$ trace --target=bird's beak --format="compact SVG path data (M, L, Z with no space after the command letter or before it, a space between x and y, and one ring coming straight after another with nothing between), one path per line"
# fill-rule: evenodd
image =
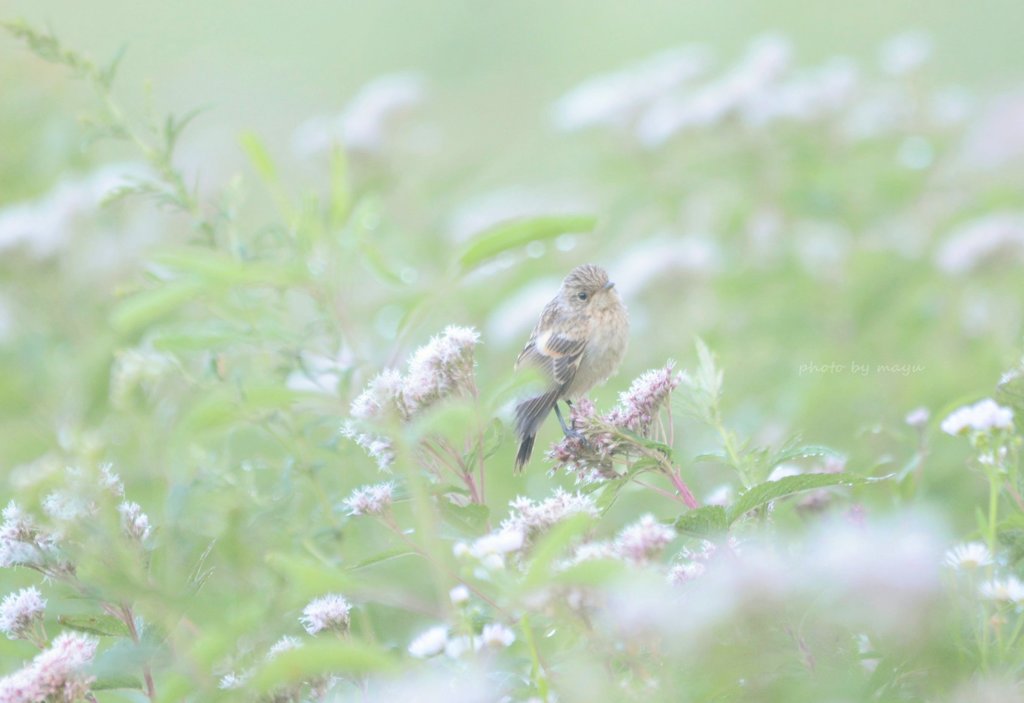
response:
M614 282L610 281L603 286L604 290L609 290L613 288L614 288L615 284Z

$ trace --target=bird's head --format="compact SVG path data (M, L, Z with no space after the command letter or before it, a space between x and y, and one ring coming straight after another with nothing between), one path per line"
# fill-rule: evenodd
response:
M563 281L560 293L562 298L563 304L572 309L581 310L589 308L602 308L611 304L619 304L618 294L614 289L614 283L610 281L607 273L602 267L591 264L585 264L577 267L570 272Z

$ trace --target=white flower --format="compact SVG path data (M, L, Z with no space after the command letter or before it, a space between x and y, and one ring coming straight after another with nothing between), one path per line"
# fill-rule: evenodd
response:
M105 198L118 189L131 184L134 180L148 175L148 169L136 164L112 164L104 167L78 180L61 182L48 193L35 200L11 204L0 209L0 251L23 245L31 255L37 258L45 258L56 253L67 244L67 239L75 230L74 224L82 217L94 213L101 205Z
M145 541L151 533L151 529L148 516L142 512L140 504L134 502L124 501L117 507L120 514L122 528L129 537L140 542Z
M1020 604L1024 601L1024 584L1016 576L1011 576L1005 579L996 579L980 584L979 591L981 597L990 600Z
M395 454L392 441L387 437L361 432L356 428L355 424L349 421L342 426L340 431L341 435L353 441L367 452L369 457L375 460L380 470L384 472L390 472L390 468L395 459Z
M387 511L391 504L393 499L394 484L389 482L379 484L364 486L357 489L343 502L349 508L349 514L353 516L364 515L380 515Z
M350 412L353 417L360 419L371 419L379 417L393 409L400 409L398 405L403 392L404 382L401 374L397 370L389 369L381 372L368 383L366 389L351 403Z
M293 636L286 635L282 637L270 647L265 657L265 661L271 661L281 653L299 648L303 646L303 642L299 639Z
M970 406L964 406L951 413L941 424L941 429L952 436L963 434L967 429L976 432L988 432L994 429L1005 429L1009 430L1013 428L1013 410L999 405L993 399L986 398Z
M558 487L552 496L542 501L536 501L520 496L510 502L511 516L501 524L504 529L516 530L523 535L532 537L573 515L584 514L596 518L599 512L593 498L587 495L569 493Z
M978 542L971 542L958 545L948 550L945 554L944 561L946 565L956 570L975 570L993 563L992 556L985 544Z
M928 409L924 407L918 407L907 414L905 418L906 424L912 427L922 427L927 423L930 417L930 413Z
M497 649L510 646L515 640L515 635L513 631L499 623L491 623L483 626L481 637L482 646Z
M315 599L305 606L303 613L299 620L307 632L312 635L327 629L347 630L349 624L351 605L342 595L330 594Z
M468 602L470 598L470 592L467 586L460 584L450 589L449 596L452 604L456 606L461 606Z
M416 637L408 647L408 651L411 656L418 658L428 658L436 655L444 651L448 640L448 631L446 627L442 626L435 626L425 631Z
M564 131L573 131L595 126L615 127L619 128L627 126L645 106L668 91L676 88L704 72L709 62L707 52L699 47L682 47L663 52L618 71L593 77L582 83L558 100L553 109L553 120L557 128Z
M231 672L221 677L218 687L223 690L239 689L246 685L248 681L252 678L254 671L250 669L239 672Z
M474 362L473 351L481 338L476 329L452 325L446 328L442 334L433 338L425 345L414 352L408 363L408 372L404 380L402 399L410 415L450 395L466 391L471 387Z
M9 639L21 639L30 629L34 623L41 620L45 610L46 602L35 587L29 587L7 595L0 605L0 631L4 632Z
M673 374L674 362L670 360L663 368L646 371L632 382L628 390L620 394L619 405L606 416L607 421L618 427L642 434L647 434L660 408L671 392L680 383L680 377Z
M513 527L504 527L499 530L483 536L474 541L469 550L470 555L482 560L494 556L499 556L520 550L525 544L525 535L521 530Z
M0 702L33 703L46 700L77 701L85 697L94 678L83 674L81 670L93 660L98 642L95 638L77 633L62 633L52 640L50 648L37 655L32 662L13 674L0 679Z
M379 77L366 85L352 98L342 113L334 118L319 116L306 121L297 128L292 137L293 148L299 155L307 156L326 151L340 144L355 152L371 153L381 151L395 132L396 122L422 102L425 94L425 83L420 75L413 73L399 73Z
M879 55L879 62L882 70L891 75L902 76L914 72L927 62L930 57L932 49L931 41L928 35L922 32L908 32L889 39L882 45Z
M1007 211L994 213L970 220L954 229L945 239L935 255L935 262L939 269L948 274L957 275L967 274L987 261L1011 259L1017 261L1024 259L1024 213L1017 211Z
M668 574L668 580L671 585L679 585L698 578L705 573L706 567L703 563L697 562L686 562L673 565Z
M647 513L635 523L626 527L620 532L615 541L615 549L625 558L636 563L644 563L658 556L669 543L677 537L674 529L657 521L653 515Z

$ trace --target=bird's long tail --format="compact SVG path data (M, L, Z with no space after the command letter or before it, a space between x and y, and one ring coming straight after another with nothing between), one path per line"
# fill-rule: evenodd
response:
M534 445L537 430L541 424L554 407L558 399L558 391L554 390L547 393L528 399L517 405L516 410L516 431L520 441L515 463L515 472L519 473L530 459Z

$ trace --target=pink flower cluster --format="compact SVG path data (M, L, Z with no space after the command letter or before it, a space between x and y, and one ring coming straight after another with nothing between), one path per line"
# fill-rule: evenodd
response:
M72 703L82 700L88 694L93 678L83 673L83 669L93 660L99 640L77 633L63 633L55 638L50 647L35 657L32 662L20 670L0 680L0 703L34 703L44 701L58 701L62 703Z

